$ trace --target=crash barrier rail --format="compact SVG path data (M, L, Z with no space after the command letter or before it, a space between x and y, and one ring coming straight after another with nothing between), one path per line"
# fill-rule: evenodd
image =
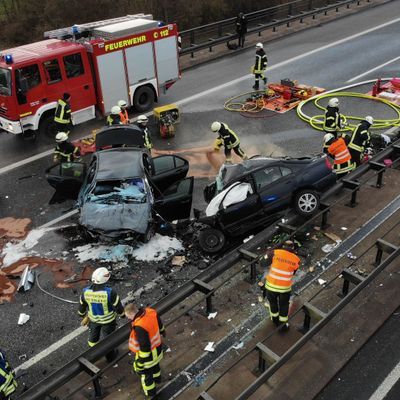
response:
M358 260L376 246L378 248L376 259L379 259L379 263L367 277L360 276L347 268L338 273L308 300L304 302L300 308L289 318L292 319L298 314L304 312L304 320L302 330L303 336L280 357L263 343L280 329L276 329L261 341L257 343L255 347L243 354L239 359L235 359L235 365L236 365L254 351L258 351L258 369L262 374L238 396L234 400L244 400L249 398L253 394L286 363L328 323L332 319L347 305L383 271L387 267L396 259L400 256L400 247L387 242L382 239L378 239L375 243L363 252L358 259ZM328 313L311 304L312 300L339 278L343 278L343 287L341 295L342 300L332 308ZM215 400L208 392L202 392L198 398L200 400ZM400 223L398 221L390 230L385 233L388 234L399 227ZM382 262L382 252L384 252L390 255ZM349 292L349 286L351 282L355 285L352 291ZM311 329L311 320L315 323ZM354 261L348 266L350 267L357 261Z
M215 290L222 286L212 287L209 283L218 277L229 269L242 259L252 259L242 269L250 269L250 280L254 282L256 275L255 262L259 260L254 258L251 252L264 243L272 239L280 230L288 233L289 238L293 237L306 226L318 218L328 213L333 206L342 200L341 196L336 202L329 204L325 203L326 199L347 186L343 178L321 196L321 204L325 204L321 211L297 228L292 226L298 217L292 210L288 215L286 222L272 225L238 248L231 251L222 259L217 261L212 265L176 290L163 298L153 305L161 316L190 297L194 294L202 293L206 295L199 302L206 300L207 310L212 310L211 298L215 294ZM127 342L130 332L130 322L126 324L93 347L89 349L73 360L22 394L18 400L42 400L82 372L88 373L95 389L95 394L98 398L102 391L99 379L103 373L115 364L117 360L100 370L94 363L114 349ZM394 162L400 161L400 140L398 140L372 158L368 163L362 165L347 176L347 180L354 181L369 171L373 169L374 163L380 163L385 159L393 155L399 159ZM351 189L352 193L358 191L363 182L356 182L360 184L357 188ZM128 353L124 353L118 360L124 357ZM189 312L186 308L182 314ZM381 169L375 174L379 176Z
M310 17L315 20L316 15L321 14L327 15L328 11L335 10L339 13L339 8L343 7L350 8L351 4L356 3L358 7L362 0L344 0L340 1L318 0L297 0L247 14L248 26L247 34L257 33L260 37L263 31L271 29L274 33L278 27L284 25L289 27L292 22L299 21L303 24L303 18ZM224 20L194 28L180 32L182 44L182 48L180 52L180 56L190 54L193 59L194 53L208 48L211 53L214 46L232 41L238 39L238 35L236 32L235 23L236 17ZM364 0L368 3L374 0Z

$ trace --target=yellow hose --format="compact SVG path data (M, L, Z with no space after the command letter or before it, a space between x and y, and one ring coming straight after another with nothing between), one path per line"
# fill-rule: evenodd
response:
M353 92L332 92L323 94L319 96L315 96L300 103L297 108L297 115L304 121L310 124L315 130L324 131L323 127L325 116L325 114L310 116L304 113L302 109L308 102L313 101L315 106L325 112L325 108L319 104L319 100L329 97L355 97L380 102L388 106L394 110L397 115L397 118L391 119L374 119L374 123L371 127L371 129L386 129L393 126L400 126L400 107L388 100L371 96L371 95ZM364 120L365 117L350 116L341 114L344 122L348 124L340 132L351 131L354 129L358 122ZM357 122L355 123L347 123L349 120Z
M259 112L263 110L263 107L260 108L257 103L257 102L256 98L254 101L254 105L249 102L245 101L243 102L233 101L240 98L244 96L252 95L255 93L265 93L264 89L259 91L255 91L243 93L236 96L232 97L225 101L224 106L224 107L227 111L238 112L249 112L249 113L253 112L254 113Z

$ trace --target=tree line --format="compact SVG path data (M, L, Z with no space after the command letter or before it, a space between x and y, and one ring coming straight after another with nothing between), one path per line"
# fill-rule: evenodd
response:
M46 31L78 24L122 16L128 14L143 13L152 14L154 19L170 23L176 22L180 31L235 16L241 11L247 13L285 2L281 0L260 1L250 0L199 0L193 1L177 0L72 0L0 0L0 41L2 49L13 46L34 42L43 39L43 33Z

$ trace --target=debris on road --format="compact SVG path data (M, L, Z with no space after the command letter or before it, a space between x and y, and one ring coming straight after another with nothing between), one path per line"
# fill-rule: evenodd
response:
M214 352L215 350L214 346L213 348L215 342L208 342L207 346L203 349L206 351L210 352Z
M24 313L19 314L18 325L22 325L26 323L30 318L30 316Z
M254 236L255 235L251 235L247 237L248 238L243 239L243 243L245 243L252 239Z
M333 233L328 232L324 232L324 235L333 241L337 243L341 243L342 241L342 239L340 237Z
M342 228L341 226L341 230L345 231L349 228L343 226Z
M233 349L238 350L243 348L244 347L244 343L242 342L241 342L234 344L232 347Z
M19 292L20 292L22 288L24 292L30 290L34 282L35 278L34 274L30 269L28 265L24 270L19 283L17 290Z
M214 319L216 317L217 313L218 312L213 312L215 313L210 313L207 318L210 320L210 319Z
M318 282L320 285L325 285L326 283L326 281L320 278L319 277Z
M350 252L348 252L347 255L348 258L353 260L357 259L357 256L354 255Z
M336 248L337 244L337 243L335 244L327 244L322 247L321 250L326 253L330 253L331 252Z
M174 256L171 261L171 265L174 266L182 267L186 262L186 257L184 256Z

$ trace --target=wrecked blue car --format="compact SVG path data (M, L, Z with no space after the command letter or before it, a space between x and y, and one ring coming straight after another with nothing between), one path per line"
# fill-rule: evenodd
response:
M92 236L119 237L139 237L145 241L149 240L160 223L190 217L193 188L193 177L186 178L189 167L188 161L181 157L173 155L166 155L153 158L142 145L141 132L136 126L114 126L101 130L96 137L96 150L87 168L83 163L68 163L68 168L62 165L53 166L46 171L46 179L55 188L59 198L75 198L80 211L79 222Z

